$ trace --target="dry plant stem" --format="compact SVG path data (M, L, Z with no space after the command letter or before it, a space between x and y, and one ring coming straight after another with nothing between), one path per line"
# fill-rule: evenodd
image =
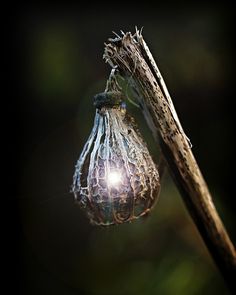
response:
M117 67L121 75L128 80L133 90L134 94L137 98L142 109L143 113L155 139L159 141L164 156L189 212L191 215L215 262L218 266L230 288L234 288L233 274L235 274L236 262L236 255L234 247L213 204L210 193L191 150L191 145L183 130L163 79L153 58L140 32L137 29L135 35L128 33L114 39L109 39L109 43L105 45L104 59L113 67Z

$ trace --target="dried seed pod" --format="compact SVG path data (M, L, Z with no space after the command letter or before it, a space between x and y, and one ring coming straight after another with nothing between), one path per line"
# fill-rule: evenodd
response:
M100 103L106 93L99 95L96 106L101 108L96 110L94 125L89 138L84 147L76 166L72 190L76 200L83 209L85 209L92 223L100 225L104 225L117 224L133 220L148 213L153 206L158 197L160 187L159 174L139 131L138 130L133 118L127 114L123 104L117 99L114 104L106 103Z

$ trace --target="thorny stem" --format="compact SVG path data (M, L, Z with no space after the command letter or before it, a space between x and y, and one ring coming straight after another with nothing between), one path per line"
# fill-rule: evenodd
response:
M116 67L119 71L120 75L128 80L136 97L140 104L145 118L155 138L161 146L162 151L171 173L178 187L185 204L197 227L212 257L219 268L227 284L232 291L235 289L236 252L228 234L219 216L213 203L211 195L192 152L190 141L186 136L179 120L172 101L166 86L158 68L142 36L141 32L136 29L136 33L132 36L131 33L122 33L122 37L117 36L115 39L109 39L109 43L105 45L104 59L110 64L112 68Z

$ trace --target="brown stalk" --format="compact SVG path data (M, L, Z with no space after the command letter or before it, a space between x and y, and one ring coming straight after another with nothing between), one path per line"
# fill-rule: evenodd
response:
M135 35L128 33L124 34L113 39L109 39L109 43L105 45L104 59L114 68L115 66L122 76L128 80L141 107L145 118L152 132L154 137L159 143L170 171L178 187L187 209L192 217L213 259L220 270L226 282L232 291L235 287L236 252L234 247L214 206L211 195L192 152L191 148L191 144L184 132L163 79L157 66L140 32L137 29Z

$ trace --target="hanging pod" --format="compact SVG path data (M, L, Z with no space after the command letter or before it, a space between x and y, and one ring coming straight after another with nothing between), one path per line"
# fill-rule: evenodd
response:
M127 112L123 100L122 94L112 74L111 75L105 92L95 96L95 101L96 111L93 129L84 147L76 166L73 182L72 190L76 201L87 213L91 223L99 225L105 225L118 224L134 220L148 213L157 200L160 189L160 183L158 171L155 164L152 159L134 120Z

